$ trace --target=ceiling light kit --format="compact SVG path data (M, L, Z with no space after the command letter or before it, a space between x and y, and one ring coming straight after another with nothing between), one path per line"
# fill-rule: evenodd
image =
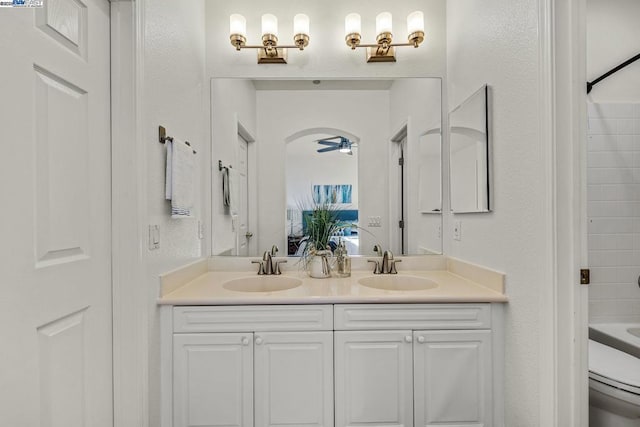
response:
M345 39L348 46L353 50L360 48L367 48L367 62L396 62L395 48L407 46L418 48L425 38L424 25L424 15L422 11L414 11L407 16L408 43L393 43L393 35L392 14L384 11L376 16L376 44L361 44L361 16L357 13L349 13L345 19ZM231 14L230 19L230 41L237 51L244 49L258 49L258 64L287 64L287 53L289 48L296 48L302 51L308 46L310 38L309 33L310 21L308 16L304 14L298 14L294 16L293 24L294 30L294 45L278 45L278 21L276 16L271 14L262 15L262 45L247 45L246 18L239 14Z

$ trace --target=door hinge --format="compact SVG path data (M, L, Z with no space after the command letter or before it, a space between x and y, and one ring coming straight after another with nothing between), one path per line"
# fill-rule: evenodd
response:
M399 228L404 229L404 222L405 221L401 220L399 222Z
M400 157L398 160L398 164L401 166L405 165L404 164L404 157Z
M588 269L581 269L580 272L580 284L582 285L586 285L590 284L590 270Z

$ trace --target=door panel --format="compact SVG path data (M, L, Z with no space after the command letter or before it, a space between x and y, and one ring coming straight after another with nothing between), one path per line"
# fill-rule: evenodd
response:
M415 421L415 426L423 427L445 425L455 427L490 427L492 423L492 392L491 331L485 330L476 331L414 331Z
M336 427L355 426L393 426L412 427L413 421L412 339L412 331L364 331L342 332L335 331L335 385Z
M174 427L194 427L199 426L222 427L253 427L253 333L237 334L216 333L218 334L174 334Z
M0 249L0 276L3 281L0 292L0 334L3 338L0 401L1 424L16 427L26 426L107 427L113 424L112 401L111 278L110 49L110 9L107 0L48 0L42 8L2 8L0 15L0 35L3 65L0 69L0 92L5 105L0 121L3 137L3 154L0 158L0 184L6 205L0 212L0 224L3 243Z
M333 427L333 332L286 332L284 333L256 333L255 350L255 427L311 426L322 427Z

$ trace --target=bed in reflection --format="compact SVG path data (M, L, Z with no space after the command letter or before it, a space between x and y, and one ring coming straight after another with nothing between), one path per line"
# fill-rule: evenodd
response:
M341 209L335 211L337 220L345 224L345 225L336 235L332 236L330 244L332 250L335 250L339 241L343 241L347 250L350 255L356 255L360 253L359 248L358 223L358 210L350 209ZM311 211L305 210L289 216L292 218L300 218L301 223L297 227L292 223L288 237L288 255L293 256L300 256L303 252L306 245L306 219L311 213Z

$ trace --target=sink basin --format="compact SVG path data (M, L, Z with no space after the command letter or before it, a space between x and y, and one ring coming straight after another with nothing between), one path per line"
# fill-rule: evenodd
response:
M379 275L377 276L366 277L359 280L358 283L364 286L375 289L401 291L413 291L433 289L439 285L436 282L422 277L401 275Z
M223 288L233 291L242 292L268 292L281 291L295 288L301 285L302 281L296 278L276 276L254 276L250 277L246 277L230 280L223 284Z

